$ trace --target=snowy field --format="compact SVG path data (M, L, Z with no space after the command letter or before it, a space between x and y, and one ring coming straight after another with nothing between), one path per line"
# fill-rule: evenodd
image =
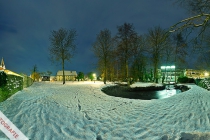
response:
M109 96L100 91L103 86L103 83L83 82L67 82L65 86L60 83L39 82L41 83L35 83L30 87L23 90L17 93L3 103L0 103L0 109L29 139L36 140L159 140L163 139L178 140L182 137L182 140L196 140L201 139L206 140L210 140L210 92L194 85L188 85L192 88L187 91L168 98L157 100L135 100ZM0 133L0 138L7 137L2 133Z

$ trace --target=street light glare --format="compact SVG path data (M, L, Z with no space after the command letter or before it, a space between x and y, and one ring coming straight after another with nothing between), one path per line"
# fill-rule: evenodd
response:
M208 74L210 73L206 72L204 74L206 77L210 75Z
M165 66L161 66L161 69L165 69L166 67Z
M173 65L171 66L161 66L161 69L175 69L175 66Z

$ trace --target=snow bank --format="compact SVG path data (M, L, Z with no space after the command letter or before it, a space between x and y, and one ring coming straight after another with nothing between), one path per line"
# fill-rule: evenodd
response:
M152 86L157 87L161 87L164 85L157 83L145 83L141 82L137 82L129 86L132 88L139 87L151 87Z
M165 99L155 100L135 100L109 96L100 91L102 87L107 86L99 82L70 82L65 85L59 83L41 82L39 83L35 83L30 87L20 91L4 102L0 103L0 109L29 139L38 140L64 140L68 139L80 140L84 139L93 140L120 140L124 139L155 140L164 139L195 138L209 138L210 126L209 122L210 116L210 92L195 85L190 85L191 89L187 91ZM0 133L0 137L5 137L4 133Z

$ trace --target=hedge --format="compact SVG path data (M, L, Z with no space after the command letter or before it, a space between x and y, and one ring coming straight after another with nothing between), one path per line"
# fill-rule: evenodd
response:
M5 100L18 91L23 89L23 84L22 86L23 80L23 78L18 76L12 75L6 75L6 77L2 78L1 79L1 83L6 80L6 85L1 85L0 94L0 101L4 101Z
M177 83L195 83L195 80L193 78L189 78L185 76L180 76L182 77L178 77L177 81L179 82Z
M198 85L199 86L208 90L210 90L210 79L208 78L209 79L204 79L199 82Z
M11 96L17 92L31 85L32 85L33 81L31 78L25 75L19 76L12 75L8 75L3 72L0 72L0 102L4 101Z
M21 74L22 77L23 75L23 88L25 88L31 86L33 83L33 79L24 74Z

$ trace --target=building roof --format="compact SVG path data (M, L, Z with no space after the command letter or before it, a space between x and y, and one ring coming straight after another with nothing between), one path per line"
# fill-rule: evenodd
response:
M77 76L77 72L75 71L67 71L65 70L64 72L65 76ZM61 76L63 75L63 71L58 71L57 73L57 77L58 76L62 75Z
M0 71L4 71L5 73L9 75L13 75L22 77L24 77L16 73L5 68L5 66L3 58L2 58L0 66Z
M4 71L4 68L0 67L0 71Z
M12 71L5 69L4 72L9 75L13 75L22 77L24 77Z

